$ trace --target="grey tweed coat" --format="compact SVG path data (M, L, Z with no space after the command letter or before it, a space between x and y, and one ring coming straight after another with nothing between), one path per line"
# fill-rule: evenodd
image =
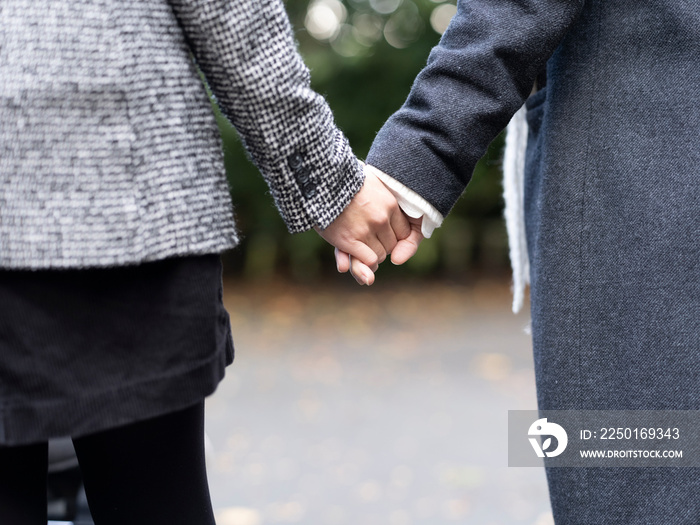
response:
M178 255L220 252L235 245L237 240L218 131L205 89L194 63L193 55L223 111L238 129L250 155L269 184L274 199L290 231L297 232L318 225L324 228L339 214L362 184L361 170L323 98L309 88L309 73L298 54L282 0L2 0L0 7L0 267L15 268L91 267L130 264Z

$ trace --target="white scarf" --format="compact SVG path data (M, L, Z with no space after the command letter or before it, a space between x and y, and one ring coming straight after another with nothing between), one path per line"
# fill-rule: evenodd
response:
M504 213L509 245L509 252L513 276L513 301L512 308L514 313L519 312L523 305L525 288L530 283L529 274L529 263L525 230L524 213L524 185L525 153L527 144L528 128L526 118L526 109L524 105L513 117L507 127L503 165L503 186L505 205Z

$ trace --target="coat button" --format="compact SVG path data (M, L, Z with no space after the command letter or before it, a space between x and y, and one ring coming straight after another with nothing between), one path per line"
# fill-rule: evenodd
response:
M302 186L302 190L303 196L307 199L312 199L317 193L317 189L315 185L311 182L308 182Z
M288 161L288 165L291 169L295 171L299 169L302 165L303 164L303 160L302 156L298 153L293 153L295 154L290 155L287 160Z
M304 167L299 169L296 172L296 178L299 184L303 186L304 185L308 183L310 179L310 170Z

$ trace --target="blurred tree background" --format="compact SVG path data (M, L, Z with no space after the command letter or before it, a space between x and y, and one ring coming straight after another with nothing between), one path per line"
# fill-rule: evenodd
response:
M313 88L325 96L334 112L337 124L344 131L357 155L364 158L376 133L384 122L404 101L415 76L425 64L431 48L436 44L456 9L453 2L435 0L287 0L286 6L294 27L300 51L311 70ZM241 247L224 255L226 271L250 279L266 279L279 275L302 281L315 280L335 273L333 249L314 232L290 235L274 206L266 185L254 166L248 161L235 131L227 121L218 115L225 146L226 165L242 240ZM478 165L468 190L433 237L422 243L417 255L401 268L384 263L377 274L381 280L393 276L420 278L445 277L462 280L478 274L508 274L507 246L502 214L500 161L504 141L499 137Z

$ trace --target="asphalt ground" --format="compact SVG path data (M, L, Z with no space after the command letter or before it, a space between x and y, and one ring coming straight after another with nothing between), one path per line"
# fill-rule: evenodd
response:
M507 410L536 408L528 312L512 315L507 282L482 280L469 284L383 284L380 279L373 287L225 282L225 303L230 314L237 356L215 394L207 400L207 432L210 439L209 469L210 487L219 525L259 525L291 523L314 525L437 525L458 523L552 525L543 469L507 467Z

